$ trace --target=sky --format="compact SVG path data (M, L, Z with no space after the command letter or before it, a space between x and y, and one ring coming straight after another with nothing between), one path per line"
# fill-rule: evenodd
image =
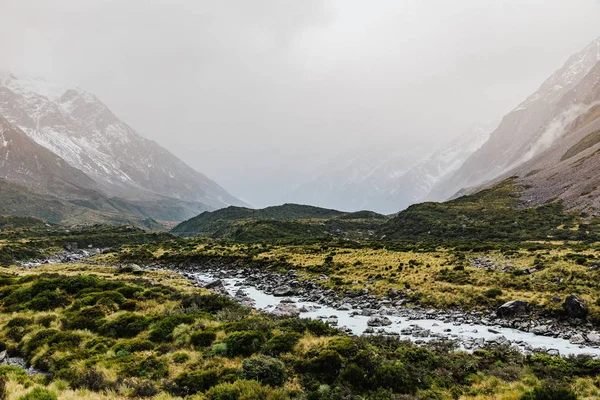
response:
M237 196L258 207L274 203L289 188L314 178L330 158L379 146L423 149L457 136L473 124L496 121L520 103L572 55L600 35L600 0L235 0L0 0L0 68L71 86L77 86L95 94L119 116L142 135L158 142L196 169L209 176Z

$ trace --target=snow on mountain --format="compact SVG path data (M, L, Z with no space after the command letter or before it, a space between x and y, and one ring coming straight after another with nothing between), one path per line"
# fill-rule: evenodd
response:
M21 79L12 74L4 73L0 75L0 114L24 131L35 142L53 152L90 177L108 194L131 199L144 199L165 196L187 202L198 202L210 208L219 208L231 205L245 205L214 182L191 168L153 141L145 139L117 117L95 96L80 89L70 89L38 79Z
M406 208L408 205L427 200L443 201L430 192L434 186L445 179L460 168L467 158L481 147L489 138L491 133L497 124L476 124L465 133L447 144L443 145L428 158L412 168L399 178L391 194L396 200L401 209Z
M395 180L424 158L422 155L424 151L406 148L399 148L395 146L382 145L369 149L361 149L339 155L317 170L322 172L316 178L301 185L287 195L284 201L289 201L329 208L351 211L367 209L382 212L394 212L398 210L388 204L388 197L391 186Z
M488 138L494 126L484 125L475 125L469 132L433 150L409 148L397 148L397 146L384 146L352 154L346 154L339 156L325 167L320 169L326 171L317 178L300 186L286 200L351 211L366 209L388 214L397 212L417 202L428 199L432 187L441 180L458 169L471 153L477 150Z
M579 96L573 90L600 60L600 37L581 51L570 57L565 64L548 78L535 93L531 95L515 109L504 117L501 123L491 135L489 140L469 157L457 171L434 187L432 195L436 198L445 199L453 195L462 189L478 185L495 178L530 158L535 154L527 154L536 144L544 144L539 151L547 147L542 141L557 140L558 136L548 130L561 121L569 121L572 114L569 110L579 103L583 103L583 96Z

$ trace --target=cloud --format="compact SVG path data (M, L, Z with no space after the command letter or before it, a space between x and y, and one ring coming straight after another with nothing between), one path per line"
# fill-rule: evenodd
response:
M411 143L437 143L476 122L494 121L519 103L571 54L600 34L597 22L597 0L455 1L381 0L367 4L362 0L153 0L108 1L104 0L3 0L0 22L0 67L42 76L95 93L143 135L156 140L184 160L256 205L271 203L289 184L301 182L328 159L339 153L378 144L410 148Z

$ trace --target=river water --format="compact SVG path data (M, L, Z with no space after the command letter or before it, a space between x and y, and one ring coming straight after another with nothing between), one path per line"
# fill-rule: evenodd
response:
M456 340L463 349L470 350L481 346L487 342L504 343L509 342L524 352L537 351L547 351L558 352L561 356L585 354L600 357L600 349L588 346L572 344L568 340L547 336L543 336L506 327L471 324L464 324L450 323L434 319L414 319L386 314L393 324L383 327L374 327L374 334L389 334L418 343L438 339L449 339ZM220 278L232 299L240 289L252 300L255 309L267 312L273 311L282 301L287 303L291 302L301 310L300 317L330 321L336 321L339 328L347 328L353 335L362 335L368 328L369 316L360 315L360 310L339 310L293 296L279 297L266 293L250 285L241 278ZM193 274L199 282L207 283L217 279L213 274L201 272Z

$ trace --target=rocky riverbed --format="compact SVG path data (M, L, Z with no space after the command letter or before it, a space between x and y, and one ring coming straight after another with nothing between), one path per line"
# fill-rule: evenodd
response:
M572 318L560 320L532 312L528 304L519 300L508 302L495 310L466 312L457 310L444 310L424 309L410 302L405 291L391 289L386 297L377 297L365 289L357 291L342 291L323 288L322 283L330 278L324 275L308 280L302 279L294 269L285 273L273 272L247 267L240 260L230 263L216 260L204 265L171 266L153 265L142 268L175 271L194 281L196 285L226 295L243 304L279 317L294 316L320 319L350 334L382 335L401 336L418 344L437 339L452 340L464 349L472 350L491 343L513 345L525 352L538 351L556 355L589 354L600 357L600 335L592 324L585 321L586 307L575 295L562 300L565 311ZM79 262L103 250L67 248L64 252L47 259L26 263L24 267L34 267L42 264Z
M592 325L579 318L562 321L550 318L542 319L529 311L529 305L520 301L509 302L497 310L466 312L461 311L424 309L413 305L409 307L403 291L391 290L388 296L382 298L372 295L367 290L343 292L324 288L320 283L329 279L325 275L304 281L295 270L283 274L236 266L230 268L225 266L213 267L188 266L171 268L202 286L229 296L242 304L279 316L296 316L321 319L350 334L385 335L402 336L418 344L437 339L454 340L462 348L472 350L491 343L513 345L525 352L538 351L556 355L585 354L600 356L600 337ZM574 295L564 301L574 314L582 312L584 306Z

